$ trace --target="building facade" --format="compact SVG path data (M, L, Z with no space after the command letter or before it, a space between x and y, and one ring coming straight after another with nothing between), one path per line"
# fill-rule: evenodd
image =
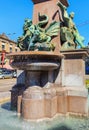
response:
M4 67L2 68L6 67L4 68L10 68L9 63L10 63L9 59L6 58L6 54L20 51L20 50L17 46L16 42L11 40L4 34L4 33L0 35L0 68ZM2 58L4 60L2 64ZM3 56L4 56L4 57L3 58Z

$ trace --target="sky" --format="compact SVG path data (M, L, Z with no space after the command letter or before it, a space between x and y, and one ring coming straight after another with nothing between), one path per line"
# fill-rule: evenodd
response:
M12 40L18 41L17 40L17 38L22 35L23 31L22 28L24 23L24 19L27 18L28 18L32 19L33 13L33 4L31 0L0 0L0 34L4 33ZM68 13L73 12L75 13L74 22L79 31L80 35L84 37L85 39L84 45L85 44L86 46L89 41L89 0L83 1L85 0L68 0L69 4L69 7L67 9Z

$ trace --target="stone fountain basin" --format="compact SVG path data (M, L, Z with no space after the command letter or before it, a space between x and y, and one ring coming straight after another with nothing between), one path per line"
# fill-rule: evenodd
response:
M59 52L57 53L53 52L39 51L20 51L22 52L12 53L8 54L7 57L8 58L12 60L11 66L16 69L29 70L40 70L44 71L56 69L60 66L61 60L63 57L63 55Z

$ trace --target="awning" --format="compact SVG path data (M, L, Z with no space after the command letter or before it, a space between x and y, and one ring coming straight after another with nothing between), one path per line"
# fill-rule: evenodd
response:
M3 64L3 68L10 69L10 70L14 70L14 68L12 68L9 64L5 64L4 66ZM2 65L0 65L0 68L2 68Z

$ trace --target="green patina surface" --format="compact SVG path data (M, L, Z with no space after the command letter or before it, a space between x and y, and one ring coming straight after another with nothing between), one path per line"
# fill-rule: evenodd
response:
M82 48L85 48L84 41L84 37L80 35L80 34L74 22L73 21L74 16L74 12L72 12L69 14L68 15L67 8L68 7L64 6L60 1L57 4L57 5L60 9L61 13L61 22L59 22L53 21L53 22L49 24L49 18L46 14L42 15L39 12L38 14L38 18L39 22L35 25L33 24L32 20L28 19L29 18L25 19L23 27L23 34L22 36L18 38L17 43L18 43L18 47L23 51L23 50L27 50L30 51L30 50L34 51L34 50L54 51L55 47L55 43L52 42L52 39L58 35L60 30L60 38L62 46L61 44L61 50L64 50L77 49L79 45L81 49Z
M48 19L49 19L47 15L40 15L40 13L38 14L39 22L37 25L33 25L32 20L28 19L25 19L25 21L23 27L23 34L22 36L18 38L18 44L19 48L23 51L24 50L43 50L50 51L55 49L55 47L53 43L52 44L51 40L58 35L60 27L60 23L55 21L54 21L46 28L47 23L48 25Z
M78 45L79 46L82 48L85 48L84 41L84 37L82 37L79 33L77 28L74 22L73 21L74 16L74 12L71 12L68 16L67 7L65 6L60 2L59 2L56 4L60 7L62 14L62 19L61 23L60 27L61 25L60 29L60 33L62 45L62 50L68 49L66 50L72 49L76 49Z

